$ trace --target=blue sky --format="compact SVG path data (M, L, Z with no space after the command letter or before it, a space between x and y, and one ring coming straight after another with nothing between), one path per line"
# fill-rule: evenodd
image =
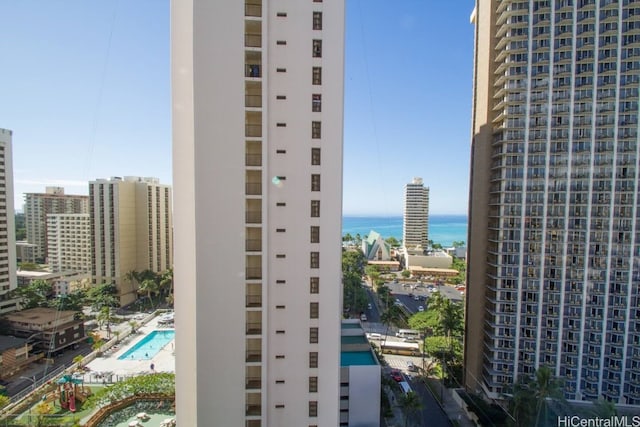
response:
M171 142L169 48L169 4L167 0L106 1L66 0L0 0L0 51L3 55L0 70L0 127L13 130L15 207L21 209L24 192L43 192L46 185L64 186L67 194L87 194L89 180L123 175L156 176L164 183L171 183ZM400 2L373 0L347 0L346 25L344 180L344 214L401 215L403 185L420 175L430 187L431 214L467 213L473 49L473 26L468 22L474 1L405 0Z

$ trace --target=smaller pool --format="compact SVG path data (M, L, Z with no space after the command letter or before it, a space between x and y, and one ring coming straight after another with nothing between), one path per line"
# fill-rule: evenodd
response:
M119 355L118 360L147 360L151 359L165 346L175 338L175 330L154 330L142 339L120 356Z

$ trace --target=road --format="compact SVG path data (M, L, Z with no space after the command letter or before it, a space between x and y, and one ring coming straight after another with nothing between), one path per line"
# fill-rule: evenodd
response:
M452 425L448 417L428 388L421 380L411 380L410 384L412 388L421 398L423 405L420 415L421 419L421 426L432 427L451 427Z
M12 397L25 389L32 387L33 383L31 379L35 377L36 380L40 386L40 381L45 374L53 371L60 366L71 366L74 357L78 355L87 355L92 351L91 347L88 343L84 342L79 344L78 349L70 349L58 356L54 358L54 364L48 366L43 363L33 363L24 371L10 381L5 385L8 396Z

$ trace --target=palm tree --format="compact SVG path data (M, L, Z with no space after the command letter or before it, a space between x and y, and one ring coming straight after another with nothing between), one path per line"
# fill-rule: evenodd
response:
M551 369L547 366L541 366L536 372L534 377L525 376L521 377L515 385L510 401L510 411L513 418L518 426L523 425L543 426L548 424L548 413L550 400L559 403L564 402L561 381L554 377Z
M149 279L145 279L140 285L138 289L138 293L146 293L148 298L151 303L153 309L153 301L151 295L157 293L159 288L158 283L154 280Z
M412 391L410 391L401 396L398 400L398 405L401 409L403 413L405 422L403 426L407 427L409 426L409 422L412 416L420 410L423 406L422 402L418 394Z
M167 297L173 296L173 270L174 269L170 268L165 271L160 275L159 282L160 288L163 292L167 289Z

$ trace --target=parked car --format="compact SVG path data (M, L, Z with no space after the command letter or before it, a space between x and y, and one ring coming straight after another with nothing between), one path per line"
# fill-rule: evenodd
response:
M401 301L398 299L396 299L394 303L394 305L398 306L402 306L403 305Z
M418 370L416 365L411 361L407 361L407 370L411 372L416 372Z
M424 307L422 306L418 306L418 312L424 312Z
M363 321L367 321L367 317L365 313L361 313L360 316L360 320Z
M399 382L403 381L403 378L401 372L397 369L392 369L391 374L390 374L392 379L397 382Z
M370 302L367 307L370 311L372 309L372 305Z

